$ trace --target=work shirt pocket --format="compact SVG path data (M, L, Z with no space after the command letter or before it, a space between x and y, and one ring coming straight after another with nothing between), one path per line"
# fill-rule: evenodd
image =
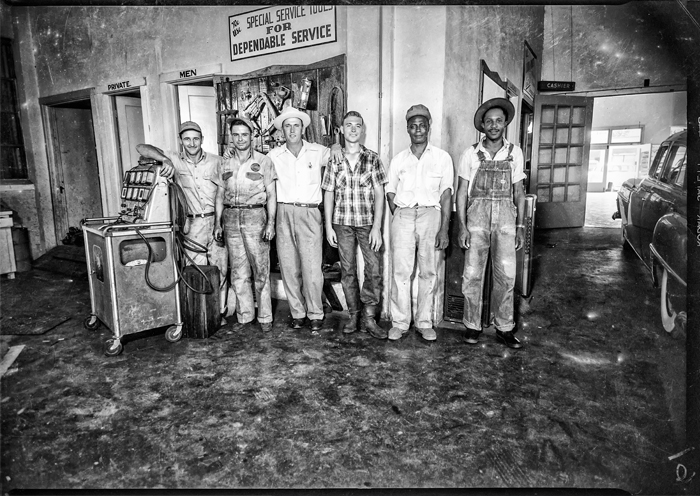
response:
M194 177L189 171L186 172L178 171L177 178L178 183L183 189L187 189L192 190L196 189L196 185Z
M429 191L439 193L440 189L440 186L442 178L442 174L433 171L429 171L427 175L426 182L426 186Z

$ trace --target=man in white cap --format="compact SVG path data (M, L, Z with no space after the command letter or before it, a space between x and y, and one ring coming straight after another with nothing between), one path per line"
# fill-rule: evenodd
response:
M221 157L206 152L202 149L203 137L200 126L191 120L181 123L179 130L179 139L182 151L163 150L149 144L138 144L135 149L143 156L163 162L162 173L165 177L172 177L183 190L188 213L184 231L187 237L204 248L191 250L186 247L186 253L195 265L217 265L220 273L220 302L222 315L226 311L227 295L226 275L228 268L227 249L217 244L214 239L215 221L215 203L218 190L224 186L218 175Z
M265 155L254 150L252 144L255 127L249 119L243 116L236 116L229 121L232 150L232 156L223 162L220 172L224 190L220 189L216 199L215 238L220 239L225 236L231 270L231 282L237 297L236 311L239 324L251 323L255 317L255 301L258 305L257 318L263 332L271 332L273 318L271 302L270 273L270 242L275 236L276 202L275 182L277 178L272 161ZM255 300L253 294L253 282L255 287Z
M409 331L411 319L411 277L414 271L417 251L418 263L418 280L417 303L414 326L425 340L432 341L437 337L433 328L432 313L437 277L437 253L449 245L448 229L451 212L454 170L452 159L448 153L430 144L429 135L432 120L428 108L423 105L413 105L406 114L407 130L411 140L410 147L394 156L390 164L386 195L393 218L391 224L391 244L393 255L393 273L390 306L393 323L388 335L389 340L398 340Z
M466 328L464 342L475 345L482 330L483 287L487 261L490 251L492 263L492 299L496 337L507 346L516 349L522 346L514 334L514 287L516 275L516 251L522 247L524 240L523 229L525 202L523 160L522 150L504 137L506 127L514 118L515 110L512 104L505 98L494 98L482 104L477 110L474 117L474 125L479 132L484 133L483 139L465 150L460 159L458 174L457 211L459 230L459 247L466 250L462 288L465 299L463 322Z
M291 328L298 329L303 327L308 317L312 331L322 330L324 314L322 302L323 279L322 266L322 218L320 208L322 201L321 182L323 169L329 161L331 153L327 147L302 140L304 130L311 124L309 115L291 106L285 108L274 121L275 127L283 132L286 141L284 145L272 149L268 155L274 164L277 175L277 251L283 284L292 316ZM338 153L342 156L339 145Z

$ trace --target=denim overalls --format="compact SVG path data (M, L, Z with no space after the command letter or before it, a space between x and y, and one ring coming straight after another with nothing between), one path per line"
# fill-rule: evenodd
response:
M491 300L495 326L499 330L505 332L513 330L514 326L513 313L513 295L516 272L516 261L515 238L517 210L513 200L512 183L512 152L514 144L510 144L506 160L487 160L482 150L477 150L480 163L471 188L467 210L467 228L470 235L470 248L465 251L465 261L463 275L462 289L465 299L463 322L466 327L481 331L484 279L489 251L491 251L493 280Z

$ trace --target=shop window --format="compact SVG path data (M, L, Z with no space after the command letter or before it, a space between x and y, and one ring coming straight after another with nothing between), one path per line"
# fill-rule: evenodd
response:
M1 87L0 110L0 180L28 179L28 176L21 124L17 92L17 85L14 61L12 40L8 38L0 38L1 64L0 83Z
M641 143L642 135L642 128L640 127L633 128L613 129L612 128L611 132L610 143Z
M607 144L609 141L609 130L605 129L606 130L591 130L591 144Z

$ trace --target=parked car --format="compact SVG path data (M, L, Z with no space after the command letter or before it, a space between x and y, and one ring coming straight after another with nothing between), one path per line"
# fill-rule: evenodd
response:
M647 177L641 179L630 179L624 182L617 195L617 210L613 215L613 219L622 218L621 241L625 247L631 247L650 271L654 287L661 286L660 310L662 325L667 332L684 332L687 318L686 309L687 275L687 245L688 237L686 180L687 158L687 130L668 137L656 152Z

